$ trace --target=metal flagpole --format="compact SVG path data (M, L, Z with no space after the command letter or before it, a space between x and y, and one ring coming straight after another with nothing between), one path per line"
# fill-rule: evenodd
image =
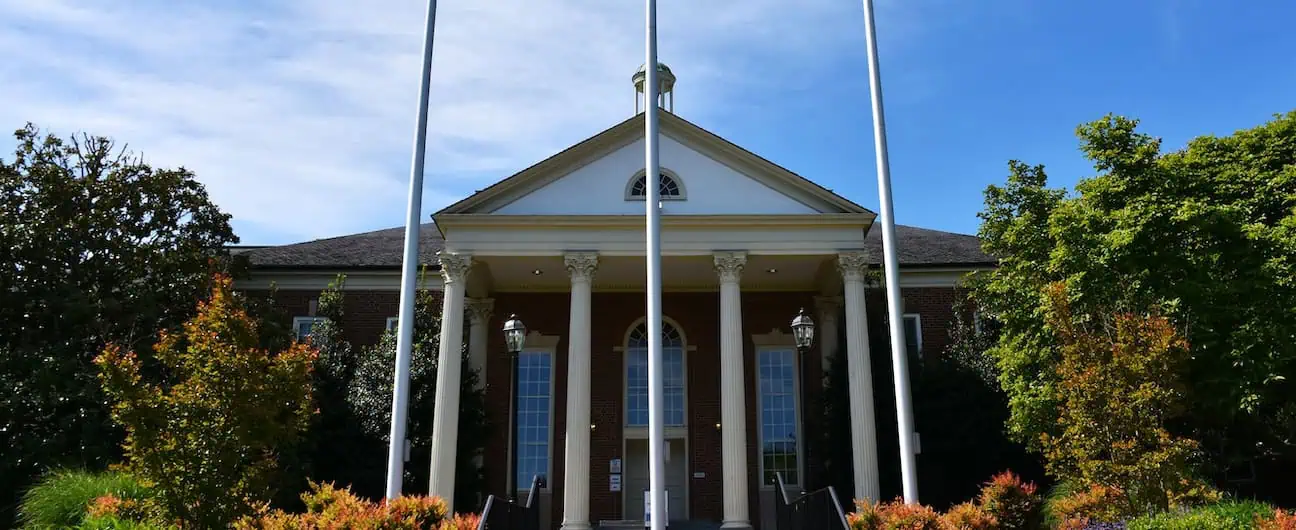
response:
M413 149L402 270L402 281L399 301L397 349L389 446L386 497L390 499L401 495L405 453L406 425L414 319L415 282L418 267L421 207L429 99L429 87L437 0L429 0L427 11L415 139Z
M663 454L663 360L661 340L662 326L661 303L661 250L660 231L658 117L659 79L656 26L656 0L646 0L646 20L645 102L646 214L647 324L648 332L649 454L650 530L665 530L664 488L665 484Z
M878 59L873 4L873 0L863 0L874 126L875 146L883 232L884 269L888 307L892 357L896 400L903 493L905 503L917 503L916 457L913 444L915 435L907 361L907 355L899 286L895 228L883 105L883 100Z

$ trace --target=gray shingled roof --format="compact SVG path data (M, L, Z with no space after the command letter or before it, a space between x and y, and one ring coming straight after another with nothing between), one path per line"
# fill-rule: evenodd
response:
M400 227L287 245L255 248L240 247L237 253L248 258L254 268L338 269L397 268L401 266L404 228ZM897 225L901 266L987 265L995 262L981 251L979 239L975 236ZM432 223L421 226L420 263L436 264L435 254L443 248L444 241ZM865 249L875 264L882 261L881 226L875 224L868 235Z
M898 259L902 267L957 265L993 265L997 261L981 250L981 242L977 236L947 232L902 225L896 225L897 246L899 251ZM882 229L880 224L874 223L867 236L865 250L873 263L881 263L883 256Z

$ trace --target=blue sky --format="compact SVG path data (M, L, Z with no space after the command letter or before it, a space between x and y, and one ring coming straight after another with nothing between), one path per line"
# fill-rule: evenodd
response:
M424 6L423 0L277 0L269 2L180 3L155 0L115 2L0 0L0 126L12 129L30 121L59 134L83 131L114 137L156 164L191 167L233 221L245 244L277 244L402 225ZM974 234L985 185L1004 181L1008 159L1045 164L1055 183L1068 186L1093 172L1077 151L1074 127L1112 112L1141 119L1144 129L1174 147L1199 134L1227 134L1296 108L1296 34L1289 31L1296 3L1280 0L1224 3L1201 0L1033 1L878 0L877 13L897 218L905 224ZM629 77L642 61L642 2L627 0L441 0L435 62L425 215L628 117L633 110ZM659 0L661 57L678 74L678 114L871 208L878 205L860 2L846 0ZM0 157L12 154L12 140L0 138Z

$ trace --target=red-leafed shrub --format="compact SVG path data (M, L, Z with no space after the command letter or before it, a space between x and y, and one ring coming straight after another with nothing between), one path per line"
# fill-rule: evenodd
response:
M898 499L890 503L876 504L864 501L856 501L857 511L848 515L847 522L851 530L943 530L940 514L930 507L918 504L907 504Z
M1257 530L1296 530L1296 512L1289 512L1281 509L1277 509L1272 519L1257 518Z
M1042 527L1042 498L1037 493L1035 484L1023 481L1009 470L995 476L985 484L980 494L980 507L996 519L1001 529L1008 530L1034 530Z
M278 510L263 510L254 516L244 518L235 524L237 530L319 530L341 528L373 528L409 530L459 530L469 528L476 529L475 522L479 522L478 516L466 515L447 518L447 506L439 497L407 496L377 503L358 498L347 489L339 489L330 484L323 485L312 483L310 491L301 495L307 510L302 514L291 514Z
M1000 527L996 518L980 506L970 502L966 502L954 506L941 518L947 530L998 530Z

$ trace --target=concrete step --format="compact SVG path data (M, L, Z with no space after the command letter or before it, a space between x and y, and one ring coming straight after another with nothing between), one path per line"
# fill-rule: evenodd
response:
M720 522L706 521L672 521L667 528L670 530L719 530L721 526ZM597 530L623 530L636 529L641 530L645 528L643 521L602 521L594 528Z

